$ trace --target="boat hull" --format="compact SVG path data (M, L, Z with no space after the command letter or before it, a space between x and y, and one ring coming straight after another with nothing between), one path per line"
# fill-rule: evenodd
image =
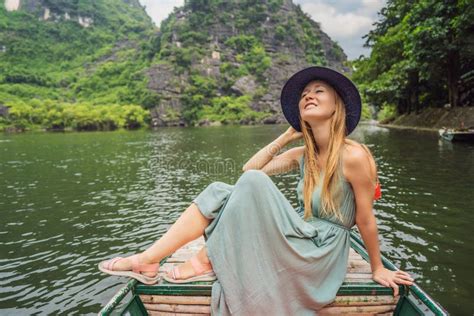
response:
M463 132L459 131L455 131L443 129L440 129L439 132L440 137L446 140L454 142L474 142L474 130L466 131Z

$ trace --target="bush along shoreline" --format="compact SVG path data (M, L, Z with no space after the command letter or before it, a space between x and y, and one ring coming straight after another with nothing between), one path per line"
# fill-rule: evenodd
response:
M78 103L70 103L62 102L33 100L27 104L21 101L10 108L0 105L0 130L4 132L13 132L36 131L42 130L49 131L107 131L119 129L135 129L150 126L150 112L138 105L131 104L127 105L112 104L110 105L95 105L86 102Z

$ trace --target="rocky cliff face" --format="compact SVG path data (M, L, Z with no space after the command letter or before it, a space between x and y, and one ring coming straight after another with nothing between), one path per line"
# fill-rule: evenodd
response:
M284 83L294 72L311 65L325 65L343 72L350 71L343 63L347 58L340 47L329 38L321 29L319 25L290 0L262 1L252 5L250 1L237 1L187 1L183 7L178 8L163 22L160 34L160 62L153 65L148 70L149 82L148 87L160 95L160 104L152 109L153 123L158 126L169 125L187 125L186 119L179 115L169 115L169 113L182 113L188 105L184 103L183 96L193 84L189 77L194 74L213 79L217 84L214 96L228 95L233 96L250 95L252 99L250 106L253 110L269 114L259 122L270 123L284 122L279 103L280 92ZM269 61L268 67L259 67L259 60L251 60L253 67L248 67L251 51L260 48L264 51L259 52L263 62ZM186 66L180 71L176 71L176 55L190 53ZM207 124L207 121L201 121L197 124ZM253 43L247 46L246 40ZM251 123L244 120L240 123Z
M93 18L86 16L77 15L71 16L69 12L66 10L63 12L64 7L58 7L62 9L60 10L51 11L50 7L46 0L5 0L5 8L8 12L21 10L34 14L41 20L64 21L70 20L74 20L78 22L81 26L85 27L89 27L93 22Z
M4 5L5 9L9 12L21 10L33 14L41 20L48 20L57 22L70 20L77 21L82 27L88 27L92 25L94 21L94 5L92 1L90 5L84 6L65 0L66 1L46 0L5 0ZM142 8L138 0L124 0L129 6L133 7Z

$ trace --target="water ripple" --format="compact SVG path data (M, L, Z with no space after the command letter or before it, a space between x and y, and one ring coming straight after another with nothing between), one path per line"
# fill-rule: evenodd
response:
M0 310L2 314L95 314L128 279L103 275L97 268L97 262L119 255L126 256L145 249L161 236L207 185L213 181L235 182L241 174L241 167L253 154L284 131L285 126L256 126L252 127L188 128L168 128L153 132L70 133L64 134L25 134L0 136L2 152L0 159L0 210L2 217L0 228ZM474 309L470 294L471 258L474 242L470 224L474 219L470 199L474 174L474 147L439 142L436 135L363 126L357 128L352 137L367 144L376 156L383 197L374 204L383 253L398 266L411 273L424 288L454 314L466 314ZM297 205L295 188L299 174L295 172L271 177L293 206Z

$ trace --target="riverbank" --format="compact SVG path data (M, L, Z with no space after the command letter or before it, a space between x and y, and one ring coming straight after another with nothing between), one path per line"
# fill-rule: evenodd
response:
M385 127L402 128L408 128L412 129L436 131L442 127L453 128L460 128L463 121L465 127L469 127L474 126L474 106L470 107L461 107L448 109L442 108L432 108L424 109L421 113L417 114L413 113L402 115L392 120L378 123L377 125Z
M437 133L439 129L437 128L424 127L414 126L409 126L390 124L376 123L376 126L389 128L402 129L406 129L422 131L436 132Z
M411 129L437 132L441 127L454 128L460 127L462 120L465 127L474 126L474 106L472 107L466 107L449 109L439 108L428 108L418 114L412 113L403 115L391 120L380 121L375 125L382 127L404 129ZM12 127L3 127L0 124L0 131L7 133L41 132L75 132L79 131L69 127L62 129L49 129L39 126L31 127L27 129L20 129ZM204 127L208 126L231 125L268 125L264 123L238 124L224 124L217 122L213 122L207 125L200 125ZM361 120L359 124L373 124L373 121ZM152 126L146 125L137 129L155 129ZM129 130L130 129L120 128L119 129ZM109 129L113 131L118 129ZM279 124L273 123L269 125Z

